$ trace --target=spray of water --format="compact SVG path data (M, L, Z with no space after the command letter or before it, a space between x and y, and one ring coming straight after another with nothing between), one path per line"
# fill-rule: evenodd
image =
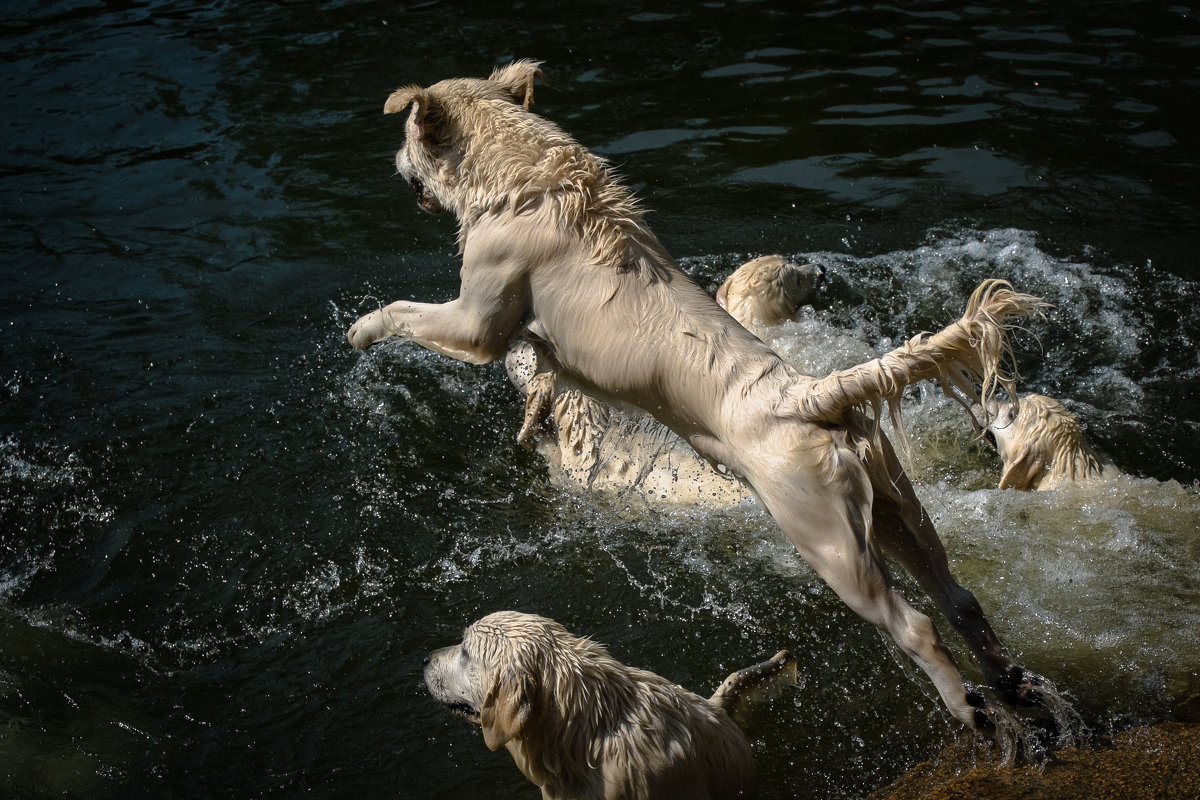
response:
M672 677L702 688L719 673L786 646L802 656L794 726L815 725L827 746L843 728L929 726L934 740L958 729L906 658L896 658L909 692L927 693L926 703L890 704L876 692L896 670L881 670L861 638L863 624L849 616L756 507L675 510L563 492L536 460L515 462L520 475L506 478L508 502L530 507L528 520L502 528L456 521L464 513L481 522L488 516L472 505L486 488L488 461L507 458L500 449L472 463L451 463L450 488L433 476L401 489L387 472L365 476L354 488L366 516L415 516L413 494L457 492L444 504L446 519L430 521L429 549L407 565L413 586L432 595L453 587L481 594L524 580L521 602L604 639L629 661L655 667L663 639L682 626L699 641L683 660L695 666L695 676L680 675L678 653L671 653ZM917 489L946 545L955 577L976 593L997 630L1021 662L1054 677L1041 683L1038 707L1010 709L993 698L994 751L1007 763L1043 764L1054 751L1088 742L1093 729L1130 713L1130 698L1149 698L1159 708L1200 657L1200 623L1192 565L1200 558L1200 493L1192 486L1128 476L1085 492L1023 493L997 491L999 460L975 435L962 410L935 390L917 388L905 404ZM935 329L958 317L970 290L983 278L1000 277L1053 303L1054 311L1014 337L1025 387L1057 396L1079 415L1099 444L1148 424L1146 391L1134 389L1172 365L1146 365L1141 346L1155 326L1133 303L1125 275L1048 255L1026 231L997 230L934 234L923 248L867 258L828 253L793 254L827 267L829 279L821 297L793 321L759 334L791 363L816 376L875 357L918 331ZM485 379L403 344L357 363L342 396L330 396L361 415L398 462L429 465L429 453L410 451L406 431L446 425L445 397L450 394L454 418L485 412L512 413L511 432L518 428L519 396L500 378ZM685 269L710 287L745 258L733 255L685 260ZM1172 309L1194 329L1198 309ZM803 758L803 744L796 744L779 758ZM605 611L596 609L596 592L605 596Z

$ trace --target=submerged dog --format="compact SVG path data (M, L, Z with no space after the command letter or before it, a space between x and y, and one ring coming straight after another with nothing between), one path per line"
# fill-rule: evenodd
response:
M1119 470L1096 452L1085 439L1083 429L1076 416L1057 400L1041 394L1029 394L1021 397L1018 406L1011 402L989 402L985 431L986 438L995 445L1003 463L1003 472L998 488L1037 491L1052 490L1068 484L1075 484L1118 475Z
M462 642L433 652L425 661L425 683L434 699L482 728L485 744L493 751L505 746L524 775L541 788L543 798L584 798L636 800L747 798L753 795L755 772L749 742L729 714L738 698L769 678L796 665L786 650L760 665L731 674L710 699L702 698L651 672L626 666L610 656L602 645L573 635L553 619L505 610L477 620L464 631Z
M648 227L630 191L614 178L607 165L551 122L529 111L539 63L518 60L483 79L448 79L427 88L409 85L386 100L385 114L410 110L396 164L424 210L455 213L462 258L460 296L443 304L397 301L358 319L347 336L358 349L395 335L460 360L481 364L503 357L513 337L525 337L553 362L555 370L591 393L641 407L689 443L703 458L744 479L802 556L852 610L884 631L927 673L949 710L968 727L990 727L985 696L967 683L931 621L897 593L883 557L887 552L909 570L966 642L988 681L1011 703L1040 699L1042 679L1014 662L971 593L953 580L943 546L886 436L861 408L894 401L912 380L934 379L977 397L971 378L982 380L984 398L1000 384L1016 394L997 369L1010 320L1037 310L1038 301L996 280L977 288L962 319L934 336L918 336L881 358L819 379L798 373L682 273Z
M647 415L613 408L574 386L562 386L553 370L538 371L541 361L535 347L525 340L516 340L504 359L511 382L526 395L524 420L517 438L521 445L536 452L545 459L552 484L571 492L587 491L627 502L663 507L727 507L749 501L753 497L747 486L735 476L716 469L677 435Z

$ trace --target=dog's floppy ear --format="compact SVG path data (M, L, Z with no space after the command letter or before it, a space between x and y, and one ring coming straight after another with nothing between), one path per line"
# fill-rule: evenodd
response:
M417 113L419 118L424 116L428 109L428 100L425 90L416 84L402 87L393 92L386 100L383 113L390 114L402 112L411 104L416 103L418 107Z
M431 94L421 87L414 84L397 89L387 98L384 108L384 114L392 114L402 112L411 105L415 106L413 121L420 136L425 137L428 119L435 108L437 102Z
M504 67L496 68L488 80L500 85L516 104L522 105L527 111L533 103L534 85L535 78L547 83L540 68L542 62L530 60L517 60Z
M1019 490L1030 489L1036 476L1041 471L1045 464L1043 458L1028 444L1024 444L1011 462L1006 465L998 487L1000 489L1012 488Z
M532 686L528 678L524 678L506 669L497 679L485 698L480 711L480 720L486 745L491 750L496 750L512 739L522 736L531 716L532 711L531 702Z

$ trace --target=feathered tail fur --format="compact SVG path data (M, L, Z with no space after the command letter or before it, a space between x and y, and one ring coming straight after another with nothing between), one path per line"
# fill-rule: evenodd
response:
M990 278L975 289L962 318L936 334L922 333L881 357L803 385L796 397L797 412L805 419L816 422L838 422L850 407L872 407L877 420L883 403L887 402L894 423L899 430L898 402L906 387L921 380L935 379L947 395L964 405L970 415L971 402L985 404L1002 387L1016 401L1015 373L1003 371L1002 361L1013 358L1007 335L1020 317L1041 313L1047 304L1037 297L1016 292L1008 281Z

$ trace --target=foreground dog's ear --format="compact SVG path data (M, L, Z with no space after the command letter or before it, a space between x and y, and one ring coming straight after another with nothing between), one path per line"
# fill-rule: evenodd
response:
M495 70L488 80L500 85L516 104L522 105L527 111L533 103L534 85L534 79L541 80L545 85L545 79L540 68L542 62L530 60L518 60Z
M531 715L531 699L532 687L528 679L520 677L511 671L505 671L497 680L487 694L480 710L480 720L485 742L488 748L493 751L503 746L509 741L522 735Z
M1019 490L1027 490L1031 487L1037 475L1045 465L1043 458L1035 452L1029 444L1025 444L1006 467L1001 478L998 488L1003 489L1011 488Z

